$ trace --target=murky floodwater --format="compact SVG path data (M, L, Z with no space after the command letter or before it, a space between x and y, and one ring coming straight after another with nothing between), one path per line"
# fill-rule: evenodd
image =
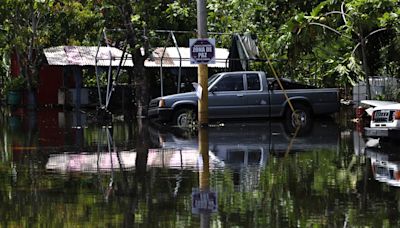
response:
M400 156L396 156L397 149L395 145L376 145L376 141L363 139L359 131L336 123L331 119L318 119L299 130L293 129L284 121L275 120L271 122L261 120L243 123L233 122L218 124L200 132L183 131L163 128L144 122L131 121L126 117L118 116L108 128L95 123L90 114L58 111L50 109L36 112L17 110L12 113L5 111L1 118L0 145L0 227L7 227L128 227L133 226L158 227L310 227L314 225L333 227L386 227L399 225L400 199Z

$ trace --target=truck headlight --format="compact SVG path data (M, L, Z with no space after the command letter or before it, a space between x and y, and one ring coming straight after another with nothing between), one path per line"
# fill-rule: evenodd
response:
M164 99L160 99L159 102L158 107L160 108L165 107L165 100Z

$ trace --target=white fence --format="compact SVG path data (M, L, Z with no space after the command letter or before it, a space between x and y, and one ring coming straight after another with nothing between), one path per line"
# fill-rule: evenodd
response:
M355 105L359 105L360 100L367 100L365 99L371 100L376 99L380 96L384 95L388 93L392 93L397 89L399 84L400 86L399 79L391 77L383 77L375 76L369 78L370 88L371 94L371 98L367 97L366 83L364 82L360 82L353 87L353 101Z

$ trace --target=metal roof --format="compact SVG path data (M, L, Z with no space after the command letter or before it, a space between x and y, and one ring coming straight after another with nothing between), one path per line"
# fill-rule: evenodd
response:
M190 48L186 47L179 47L179 53L177 47L166 47L165 50L164 57L162 57L164 51L164 47L157 47L153 52L153 56L145 61L145 67L161 67L161 58L162 60L162 67L179 67L181 59L181 67L197 67L197 64L190 64ZM220 68L224 68L228 67L229 61L227 60L229 55L228 49L220 48L215 48L215 64L208 64L208 67Z
M95 66L96 52L97 54L97 66L110 66L110 58L111 60L111 66L119 66L121 59L123 51L113 47L102 47L98 48L97 46L59 46L57 47L52 47L44 49L44 53L46 57L47 61L49 65L68 66L68 65L89 66ZM125 58L121 66L129 67L133 67L133 62L130 54L125 53Z
M97 46L58 46L44 49L44 53L49 65L66 66L72 65L83 66L95 66L96 54L98 50L97 59L97 66L110 66L110 53L111 55L111 66L119 66L123 51L114 47L103 47L98 48ZM186 47L179 47L179 53L177 47L166 47L164 57L162 58L164 47L158 47L153 52L152 56L145 61L145 67L161 67L161 58L163 67L186 67L197 67L197 64L190 64L190 48ZM208 67L215 68L224 68L228 67L229 61L227 60L229 55L228 49L220 48L215 48L215 64L208 64ZM133 63L131 55L126 53L124 63L120 66L133 67Z

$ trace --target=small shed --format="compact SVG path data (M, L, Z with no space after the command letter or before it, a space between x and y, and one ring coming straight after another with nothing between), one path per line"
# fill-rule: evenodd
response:
M114 47L80 46L58 46L44 49L44 54L48 63L42 69L40 73L40 83L38 89L38 101L39 105L54 105L59 104L63 105L69 103L75 106L87 105L89 101L88 96L88 91L82 87L82 70L97 67L118 67L121 63L121 67L133 67L133 62L130 54L125 53L123 57L123 51Z

